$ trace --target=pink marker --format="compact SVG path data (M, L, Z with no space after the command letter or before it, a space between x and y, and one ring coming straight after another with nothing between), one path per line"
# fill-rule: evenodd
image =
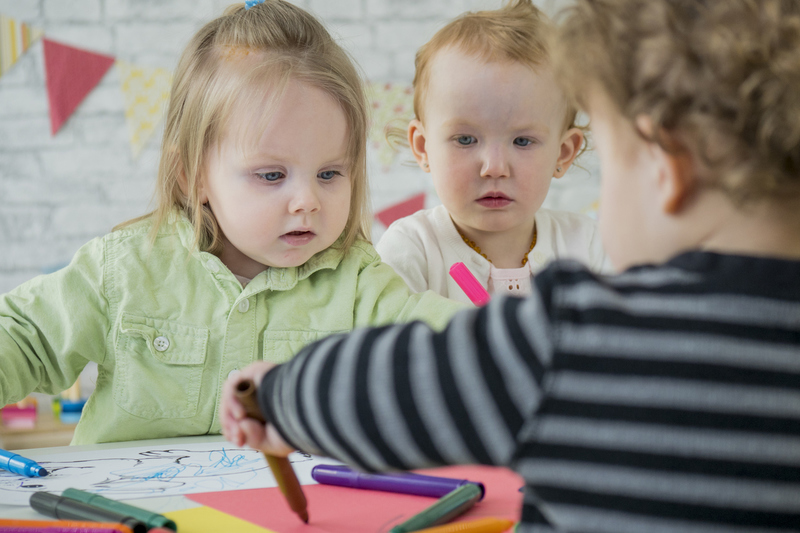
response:
M482 306L489 302L490 298L489 294L469 270L463 262L457 262L452 265L449 271L450 275L473 303L477 306Z

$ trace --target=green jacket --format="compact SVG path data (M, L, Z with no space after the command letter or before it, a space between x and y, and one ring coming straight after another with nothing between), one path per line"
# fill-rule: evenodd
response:
M148 233L153 222L145 220L91 241L81 248L68 266L52 274L38 277L0 297L0 406L20 400L33 391L55 394L71 386L89 360L98 363L97 387L85 407L72 444L80 444L214 433L221 432L218 411L221 387L229 373L259 359L280 363L288 360L308 342L356 327L422 319L440 329L462 305L429 292L415 295L366 241L356 242L345 255L337 243L297 268L267 268L244 288L217 256L192 248L193 228L186 218L174 216L160 230L152 248Z

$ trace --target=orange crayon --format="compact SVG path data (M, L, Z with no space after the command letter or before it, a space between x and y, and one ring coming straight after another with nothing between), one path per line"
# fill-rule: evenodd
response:
M415 533L501 533L510 529L515 524L511 520L495 518L484 518L468 521L450 523L430 528L419 530Z

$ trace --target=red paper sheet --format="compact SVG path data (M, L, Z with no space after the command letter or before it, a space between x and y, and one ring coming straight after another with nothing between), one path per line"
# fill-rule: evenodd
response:
M384 225L388 227L391 223L398 219L408 216L424 208L426 198L426 194L423 192L405 200L384 209L375 214L375 217Z
M309 524L303 524L289 508L278 488L229 491L186 495L194 501L280 533L384 533L433 504L434 498L348 488L320 484L316 485L305 485L303 489L308 502ZM486 488L486 497L456 521L488 517L497 517L518 521L522 502L522 494L519 490L523 483L522 478L508 469L480 466L460 466L417 471L424 474L483 482Z

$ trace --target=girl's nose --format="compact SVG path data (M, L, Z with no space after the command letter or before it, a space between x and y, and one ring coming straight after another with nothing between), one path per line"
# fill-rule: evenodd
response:
M314 184L297 183L297 185L294 189L289 205L289 211L294 214L299 213L314 213L320 210L321 205L319 199L318 192Z
M488 178L504 178L510 175L509 161L505 150L499 146L490 146L484 149L481 172L481 177Z

